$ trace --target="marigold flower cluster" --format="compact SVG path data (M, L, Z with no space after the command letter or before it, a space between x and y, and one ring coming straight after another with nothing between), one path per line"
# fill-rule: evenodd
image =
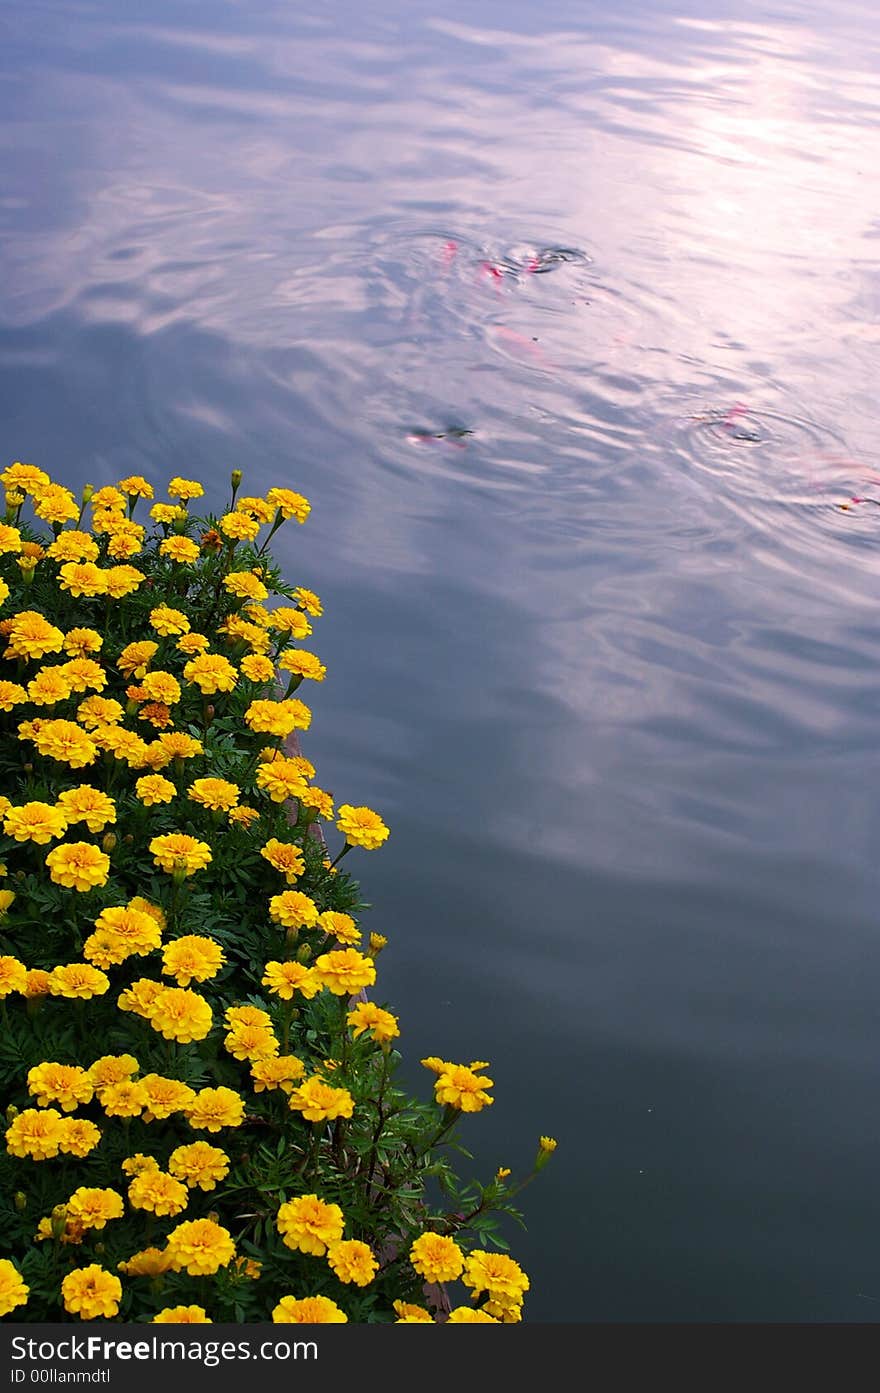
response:
M324 609L315 591L285 582L267 546L281 526L306 523L311 504L287 485L243 495L238 469L223 500L183 473L162 486L138 474L75 493L34 464L15 462L0 472L7 508L0 527L0 997L4 1016L2 1192L9 1199L10 1256L0 1259L0 1316L26 1309L28 1320L99 1319L184 1323L241 1320L305 1323L362 1320L431 1323L431 1288L460 1281L465 1291L448 1320L497 1323L519 1320L529 1280L511 1257L484 1251L460 1220L465 1204L438 1212L424 1194L425 1153L451 1139L457 1119L493 1104L487 1064L423 1060L435 1075L434 1099L415 1109L394 1083L401 1020L373 995L384 935L362 930L359 888L346 872L357 852L381 849L390 830L372 807L336 801L296 742L313 718L297 689L329 676L313 639ZM503 1211L517 1184L501 1167L483 1195ZM556 1142L542 1137L532 1172L547 1164ZM397 1300L381 1277L393 1255Z

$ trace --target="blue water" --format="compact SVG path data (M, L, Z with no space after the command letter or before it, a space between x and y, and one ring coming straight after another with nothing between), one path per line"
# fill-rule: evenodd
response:
M76 483L182 472L206 479L219 503L231 468L243 468L250 492L283 481L313 500L310 524L280 544L287 574L321 593L327 611L313 645L329 669L306 750L337 799L378 807L393 828L388 847L353 866L390 941L381 981L403 1024L410 1080L427 1094L421 1055L491 1059L498 1102L467 1126L478 1172L527 1167L541 1131L560 1138L552 1169L523 1196L529 1231L509 1235L534 1284L526 1314L534 1320L876 1320L880 1307L875 1185L880 1155L880 928L877 923L880 747L880 506L880 467L876 386L880 375L880 31L871 5L644 0L616 8L586 0L409 0L155 2L7 0L0 15L0 368L4 450Z

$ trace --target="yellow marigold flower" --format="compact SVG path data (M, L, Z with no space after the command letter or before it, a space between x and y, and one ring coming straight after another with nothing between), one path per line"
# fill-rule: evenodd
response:
M313 617L320 617L323 613L323 608L320 599L314 592L303 587L296 587L293 593L300 607Z
M299 796L302 807L313 810L319 818L329 821L333 816L333 802L332 795L316 787L312 786L305 789Z
M427 1231L414 1241L410 1249L410 1260L415 1271L429 1283L440 1283L452 1281L459 1277L464 1267L464 1255L451 1237Z
M305 1075L305 1066L295 1055L282 1055L254 1061L251 1065L251 1075L254 1082L254 1093L279 1089L288 1094L292 1091L294 1084Z
M187 656L192 656L206 651L209 647L209 641L204 635L197 633L188 633L180 637L175 645L178 651Z
M198 560L200 553L199 545L190 538L183 536L172 536L165 539L160 543L159 550L161 554L168 557L178 564L192 564Z
M35 998L49 994L50 988L50 973L42 969L29 969L26 974L26 981L23 994L28 998ZM0 982L0 997L4 994L2 988L2 982Z
M279 668L306 679L310 679L319 682L323 681L326 674L326 667L315 655L304 650L287 649L282 652L277 660Z
M469 1307L460 1306L452 1309L447 1318L447 1323L499 1323L484 1311Z
M201 653L186 663L182 672L187 681L199 687L204 695L213 695L220 692L231 692L236 685L237 673L233 665L222 655L207 653Z
M307 999L312 999L321 990L310 969L296 961L271 961L266 964L262 982L275 995L284 1000L292 1000L294 992L298 992Z
M64 636L62 631L51 624L37 611L23 611L12 618L9 629L9 641L7 653L22 658L37 659L62 650Z
M75 723L67 720L47 720L40 723L31 736L39 753L50 757L73 768L80 768L92 763L97 756L98 748L94 741Z
M471 1068L458 1064L447 1064L435 1082L435 1098L438 1103L470 1113L480 1111L483 1107L491 1105L494 1101L485 1090L493 1086L493 1082L490 1078L478 1074Z
M184 988L166 988L157 994L151 1005L148 1017L151 1025L167 1039L172 1039L182 1043L188 1043L206 1038L211 1028L212 1018L211 1009L207 1001L197 993Z
M62 563L74 563L95 562L100 554L98 545L88 533L75 529L62 532L47 549L47 557Z
M92 696L81 702L77 709L77 721L89 728L95 728L120 722L124 714L123 708L119 702L98 696Z
M138 1059L129 1054L105 1055L94 1061L87 1071L99 1100L104 1088L117 1083L130 1080L139 1069Z
M32 464L16 461L0 474L0 479L8 490L17 490L21 492L34 494L40 491L51 483L49 475L42 470Z
M306 498L300 494L285 488L274 487L267 490L266 501L281 512L282 517L286 519L295 518L300 525L305 522L311 510L311 506Z
M176 787L172 782L160 775L154 774L143 776L136 781L135 789L138 799L146 806L153 806L170 802L176 795Z
M204 487L197 481L187 479L180 476L175 476L170 480L167 491L170 497L177 498L183 501L196 500L204 495Z
M508 1301L487 1299L480 1309L485 1314L502 1323L516 1323L522 1321L522 1301Z
M272 838L261 848L260 853L274 868L283 874L289 883L293 883L304 872L304 860L302 851L295 844L282 842L276 838Z
M362 1287L370 1283L378 1270L378 1264L371 1250L367 1244L358 1240L341 1240L329 1245L327 1252L327 1262L339 1280L346 1284L353 1283Z
M294 890L287 890L271 897L269 904L269 916L275 922L289 928L312 927L317 923L319 911L313 900L301 892Z
M22 549L22 539L20 531L16 528L6 523L0 523L0 554L19 554Z
M256 771L255 780L258 787L268 794L273 802L285 802L292 798L300 797L307 791L301 771L297 767L294 760L280 758L269 762L260 763Z
M80 627L69 630L64 636L63 649L73 659L85 658L99 652L103 645L103 638L95 629Z
M91 1121L85 1118L71 1117L62 1119L62 1132L59 1142L59 1149L63 1153L83 1158L91 1153L99 1144L102 1134L99 1128Z
M471 1289L474 1299L484 1291L488 1292L491 1299L504 1305L521 1305L524 1294L530 1287L529 1279L519 1264L505 1254L475 1250L466 1259L462 1279L464 1285Z
M128 1187L129 1202L134 1209L145 1210L160 1216L175 1216L184 1210L188 1204L189 1194L186 1186L172 1176L160 1170L149 1169L135 1176Z
M51 484L44 487L34 501L34 513L41 519L52 524L63 524L77 519L79 515L79 506L72 492L59 484Z
M223 1180L229 1172L230 1165L229 1158L223 1150L202 1140L177 1147L171 1154L168 1164L169 1172L191 1189L197 1187L206 1192L213 1190L219 1181Z
M42 668L28 684L27 695L29 702L38 705L53 705L71 695L72 687L62 666Z
M115 935L106 931L96 930L87 937L82 948L83 957L95 966L103 970L126 961L133 951L129 944L120 939Z
M171 504L157 503L148 511L152 520L163 525L170 525L187 516L186 510L179 505Z
M166 1118L177 1112L185 1112L195 1100L196 1096L195 1090L180 1080L167 1078L153 1072L144 1076L139 1082L147 1093L148 1105L144 1115L144 1121L148 1123Z
M45 859L53 882L67 888L85 892L105 884L109 873L110 861L108 856L90 843L76 842L59 845Z
M118 487L121 492L131 497L141 497L147 499L153 498L154 494L152 485L141 475L131 475L119 481Z
M244 1121L244 1104L239 1094L228 1088L222 1086L214 1088L204 1088L197 1093L195 1101L186 1112L191 1126L197 1130L219 1131L224 1127L237 1127Z
M90 999L95 996L104 994L109 988L109 980L105 973L86 963L72 963L55 967L50 974L50 994L72 999Z
M187 616L181 611L163 604L154 608L149 614L149 624L163 637L183 634L189 632L191 625Z
M148 1018L158 995L167 989L163 983L150 979L141 979L134 980L120 995L117 1001L117 1005L120 1010L132 1012L144 1018Z
M152 1323L193 1324L213 1323L202 1306L194 1304L162 1308L152 1319Z
M327 934L346 946L355 946L361 941L361 934L352 916L345 913L327 910L321 913L318 918L318 924Z
M140 896L133 896L128 903L128 909L137 910L151 916L158 925L162 933L166 927L166 917L161 907Z
M348 1317L332 1299L322 1296L313 1296L297 1299L292 1296L284 1296L272 1311L272 1323L301 1323L305 1324L326 1323L348 1323Z
M126 502L123 492L111 485L105 485L92 493L90 501L94 510L108 509L112 511L123 512Z
M204 751L200 741L185 732L170 731L162 733L150 747L148 763L154 768L161 768L177 759L183 760L196 757Z
M188 798L213 811L227 811L236 805L240 796L240 791L237 785L221 778L206 777L195 780L188 789Z
M125 1159L121 1164L121 1168L126 1175L132 1177L138 1175L147 1170L160 1170L157 1160L153 1156L140 1153L135 1153L134 1155Z
M207 937L196 935L185 935L167 944L163 951L163 974L175 977L180 986L187 987L191 981L206 981L216 975L225 961L223 950L215 941Z
M396 1299L393 1303L393 1308L398 1318L395 1323L435 1323L426 1308Z
M107 1188L79 1187L71 1196L66 1205L68 1216L85 1229L102 1230L110 1219L122 1218L123 1213L123 1199L115 1190Z
M328 989L335 995L343 996L355 994L365 987L372 986L376 979L376 971L373 962L353 948L345 948L320 955L314 964L313 973L320 986Z
M268 636L259 625L247 621L240 615L230 615L223 623L218 626L218 633L225 634L228 641L232 644L243 642L255 653L267 653L271 647L271 642Z
M256 1260L244 1257L238 1257L232 1265L232 1274L237 1278L243 1278L254 1280L260 1277L262 1270L262 1263Z
M107 593L107 573L91 562L69 562L62 564L59 570L59 587L75 597L96 597Z
M47 1062L31 1068L27 1075L27 1089L41 1107L57 1102L64 1112L73 1112L81 1104L87 1104L92 1100L94 1088L87 1071L80 1067Z
M344 1227L343 1212L337 1204L324 1202L315 1194L306 1194L281 1204L277 1214L277 1226L286 1247L320 1257L324 1256L329 1245L341 1239Z
M271 612L271 624L273 628L281 632L289 634L293 639L300 640L312 634L312 627L301 610L286 606L282 606Z
M311 711L301 701L290 699L279 701L257 699L250 703L245 712L244 719L249 728L256 733L265 733L283 737L290 735L294 729L308 730L311 720Z
M274 666L271 660L263 654L252 653L244 656L240 662L241 671L248 680L260 683L267 683L273 679L275 672Z
M238 1024L271 1026L272 1022L268 1012L252 1005L226 1007L224 1018L229 1027Z
M139 554L142 550L142 546L137 537L127 532L115 532L108 544L107 553L110 558L119 561L125 561Z
M179 684L172 674L159 670L154 670L145 674L141 681L141 685L149 700L159 702L169 706L173 705L180 701L181 695L181 689Z
M149 1247L134 1254L129 1260L117 1263L117 1270L129 1276L147 1276L153 1278L163 1275L169 1270L171 1260L168 1253L155 1247Z
M148 721L157 729L162 729L168 726L173 726L173 721L169 707L162 703L147 703L138 714L138 719L142 721Z
M221 1266L225 1266L235 1257L235 1248L229 1230L209 1219L198 1219L182 1223L169 1234L167 1241L167 1249L171 1259L171 1268L176 1271L185 1270L191 1275L213 1275Z
M64 1308L70 1313L79 1315L82 1320L93 1320L100 1317L110 1318L117 1316L122 1293L121 1283L117 1277L109 1273L99 1265L94 1263L85 1267L75 1269L63 1278L61 1286Z
M7 1150L14 1156L36 1160L50 1159L58 1154L63 1133L63 1119L60 1113L52 1108L40 1109L23 1109L13 1120L6 1131Z
M539 1150L549 1155L553 1153L557 1148L558 1143L554 1138L542 1135L539 1139Z
M354 1100L347 1089L330 1087L318 1074L307 1079L291 1092L288 1102L292 1111L300 1112L307 1122L315 1122L334 1119L338 1117L351 1117L354 1109Z
M173 873L181 865L185 866L185 873L187 877L206 867L212 861L212 854L208 844L183 833L172 833L152 838L149 844L149 849L157 866L169 873Z
M0 580L0 607L8 600L10 593L9 587L5 581Z
M239 599L247 599L258 601L267 598L269 592L264 584L250 571L231 572L223 578L223 584L228 592Z
M17 959L9 955L1 955L0 960L0 1000L14 992L25 993L27 988L27 970L24 964Z
M247 828L260 819L260 814L258 810L246 805L240 805L230 810L229 817L230 822Z
M237 1025L233 1027L226 1036L224 1046L228 1053L238 1060L256 1061L270 1058L278 1054L280 1044L270 1029L260 1026Z
M58 808L40 801L33 801L18 807L12 806L7 812L3 824L4 832L19 842L31 841L39 845L47 845L51 840L63 836L67 828L67 820L63 808Z
M259 522L246 514L231 512L223 515L220 519L218 525L224 536L233 541L243 540L250 541L254 540L258 535L260 528Z
M99 693L107 684L107 677L100 664L91 658L84 656L70 659L57 670L66 680L72 692L82 692L92 689Z
M145 764L149 747L139 735L123 727L114 725L98 726L91 734L92 741L100 748L113 754L114 758L124 762L133 768L140 768Z
M74 788L62 791L59 795L59 804L68 823L84 822L91 833L101 832L107 824L115 823L117 819L115 803L107 795L90 785L81 785Z
M2 678L0 682L0 710L7 712L11 711L15 705L23 703L27 695L25 689L21 685Z
M367 807L354 807L343 803L338 810L337 828L345 837L348 844L369 849L376 849L383 844L389 835L389 831L379 815Z
M121 599L134 592L146 578L143 572L130 565L116 565L105 571L107 592L112 598Z
M364 1002L357 1005L346 1017L347 1023L354 1027L353 1034L356 1039L366 1031L379 1043L388 1043L400 1034L398 1019L394 1015L370 1002Z
M26 1304L30 1289L12 1262L5 1258L0 1260L0 1316L5 1316L18 1307Z
M141 1082L128 1079L117 1083L109 1084L102 1088L99 1101L107 1116L130 1117L139 1117L149 1103L148 1093Z
M158 650L158 644L148 640L129 643L122 651L117 661L117 666L125 676L143 676L150 662Z
M275 510L266 500L258 496L241 496L236 501L234 511L239 512L252 513L257 520L264 523L272 520Z
M124 943L129 953L146 954L159 947L161 943L161 929L154 916L147 912L129 905L108 907L101 911L95 921L96 928L112 935Z

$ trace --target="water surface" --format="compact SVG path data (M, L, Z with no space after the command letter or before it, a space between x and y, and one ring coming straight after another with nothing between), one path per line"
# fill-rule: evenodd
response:
M4 450L76 483L182 472L206 479L218 504L232 467L244 468L251 492L284 481L312 498L313 518L279 547L288 574L321 593L327 610L313 645L329 668L307 749L336 798L380 808L394 831L384 851L359 863L375 927L389 935L382 985L402 1018L412 1081L422 1054L492 1059L498 1103L467 1127L481 1171L528 1165L540 1132L560 1137L552 1170L526 1194L529 1232L509 1236L534 1280L528 1314L539 1320L876 1320L880 1305L875 1216L878 1155L878 815L880 505L880 462L877 449L880 283L880 52L869 5L640 0L618 13L590 0L377 0L369 5L220 0L132 7L117 0L8 0L3 10L0 349Z

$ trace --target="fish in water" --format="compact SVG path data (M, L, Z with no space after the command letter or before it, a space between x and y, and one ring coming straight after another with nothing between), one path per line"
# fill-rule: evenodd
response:
M466 448L467 439L476 433L472 430L456 427L450 427L445 430L439 431L431 431L423 429L416 429L409 432L406 437L407 442L414 445L435 444L440 444L444 443L459 448Z

